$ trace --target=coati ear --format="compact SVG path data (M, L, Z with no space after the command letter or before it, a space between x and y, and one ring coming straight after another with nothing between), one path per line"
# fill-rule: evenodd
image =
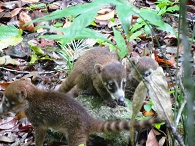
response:
M100 64L95 64L94 67L96 75L97 74L101 74L103 66Z
M126 70L128 63L127 64L128 60L127 58L123 58L121 62L122 64L125 68Z
M130 60L135 66L138 62L140 57L131 57Z
M20 103L24 101L27 97L27 92L25 88L20 88L22 89L19 89L17 93L16 92L18 99L18 100Z

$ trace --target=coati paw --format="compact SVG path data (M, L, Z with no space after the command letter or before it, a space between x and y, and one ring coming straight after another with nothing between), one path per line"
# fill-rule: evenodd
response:
M106 105L112 108L114 108L118 105L116 101L112 99L108 99L110 100L106 100L105 103Z
M116 101L118 105L126 107L127 106L124 101L122 101L116 100Z

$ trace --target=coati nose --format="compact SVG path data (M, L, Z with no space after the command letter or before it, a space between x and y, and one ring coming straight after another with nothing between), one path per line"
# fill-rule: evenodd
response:
M124 102L124 96L119 96L118 99L118 101L123 102Z

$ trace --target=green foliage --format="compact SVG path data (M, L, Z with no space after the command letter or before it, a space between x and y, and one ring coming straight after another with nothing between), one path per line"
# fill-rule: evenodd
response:
M83 144L79 144L79 146L86 146Z
M45 55L44 51L38 46L36 46L32 43L29 43L29 45L30 45L33 52L30 56L31 60L30 60L29 64L34 64L39 60L52 60L52 58L48 57L50 56Z
M120 33L121 32L119 32L113 27L114 34L116 41L117 46L119 50L119 53L118 54L121 59L125 57L127 55L128 51L126 44L124 39Z
M166 122L162 122L160 123L154 124L154 127L158 129L159 131L162 124L163 126L165 123Z
M158 14L158 15L162 15L167 13L170 12L179 11L179 6L175 5L173 5L177 2L173 2L169 0L159 0L155 3L157 4L156 9L156 10Z
M17 29L15 26L11 25L9 26L0 26L0 39L4 39L16 36L21 36L22 34L22 30Z
M125 57L128 52L128 50L124 39L120 33L124 30L127 40L131 39L135 39L145 31L147 34L151 33L152 29L151 25L155 26L159 29L175 34L173 28L168 24L163 21L161 16L159 15L157 11L146 9L142 9L140 10L125 0L96 0L91 3L84 4L70 7L62 10L58 10L46 16L33 20L33 22L38 22L42 21L58 19L64 17L72 18L72 24L68 28L64 28L52 26L42 26L40 27L52 29L56 31L59 31L63 33L63 35L50 35L40 36L43 38L53 39L58 41L64 46L72 40L76 40L80 39L91 38L98 39L113 45L111 41L106 38L105 36L94 30L87 28L90 25L96 26L95 25L94 21L98 11L103 5L108 5L112 4L116 6L116 12L120 20L122 25L122 29L120 32L113 28L114 33L118 50L118 53L121 58ZM133 15L140 17L138 23L134 25L130 31L131 19ZM163 5L159 3L159 9L165 5L167 11L173 11L174 9L167 6L168 1ZM139 29L143 27L144 31ZM113 19L109 21L114 21Z
M156 26L157 29L162 30L168 32L169 32L176 35L176 34L173 28L168 24L163 21L161 16L169 12L179 11L179 7L177 5L171 6L176 3L168 0L159 0L155 3L157 3L156 9L154 10L153 10L146 8L140 10L139 14L140 18L137 19L137 23L133 25L133 26L130 31L130 40L136 39L137 37L138 36L145 32L146 34L147 35L151 33L152 29L152 25ZM144 29L141 29L142 28Z
M29 10L39 9L46 8L46 4L44 3L40 3L36 4L33 4L28 7Z
M14 46L21 42L23 40L22 35L22 30L16 28L15 26L12 25L8 26L0 26L0 51L3 51L1 50L11 45L12 46Z

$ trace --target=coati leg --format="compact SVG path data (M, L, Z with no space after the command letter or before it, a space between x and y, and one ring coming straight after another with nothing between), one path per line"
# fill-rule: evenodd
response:
M68 134L68 146L79 146L80 144L84 144L84 146L86 146L87 136L87 135L80 132L76 132L72 133L72 132Z
M43 145L47 131L47 129L45 129L34 127L36 135L35 133L35 145L38 146L43 146Z
M58 90L56 91L61 92L62 92L66 93L70 91L75 85L74 81L75 83L75 78L73 78L70 74L63 83L62 81L62 84Z
M114 100L112 98L110 94L111 93L107 93L109 92L105 89L106 88L100 87L94 82L94 86L96 90L101 97L104 101L104 103L110 107L114 108L115 107L117 106L117 102Z

